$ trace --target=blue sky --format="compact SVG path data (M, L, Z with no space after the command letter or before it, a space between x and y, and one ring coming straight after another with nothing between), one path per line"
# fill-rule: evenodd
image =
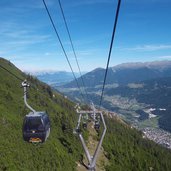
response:
M21 0L0 0L0 19L1 23L0 30L0 56L9 60L22 70L27 71L56 71L65 70L70 71L69 67L55 34L43 5L42 0L29 0L25 1ZM121 63L130 62L139 62L161 60L171 60L171 9L171 0L122 0L120 12L111 59L110 66L113 66ZM70 31L80 66L82 71L89 71L99 67L105 67L107 59L112 31L117 2L117 0L61 0ZM73 67L74 71L78 71L67 34L59 7L58 0L46 0L48 6L56 25L58 31Z

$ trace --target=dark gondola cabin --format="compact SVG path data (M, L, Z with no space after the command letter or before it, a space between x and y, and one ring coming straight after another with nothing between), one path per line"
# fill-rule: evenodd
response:
M50 133L50 121L48 116L46 112L30 112L29 114L25 116L23 124L23 139L26 141L34 143L35 142L45 142L48 137Z
M99 121L95 121L94 128L97 132L100 128L100 125Z
M87 129L87 123L85 122L83 122L82 127L83 125L83 129Z

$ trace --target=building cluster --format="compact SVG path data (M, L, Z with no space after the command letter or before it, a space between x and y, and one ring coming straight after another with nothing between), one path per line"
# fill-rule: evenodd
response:
M142 130L144 134L143 137L146 138L147 138L154 141L159 144L168 148L171 149L171 133L165 131L160 129L152 128L145 128Z

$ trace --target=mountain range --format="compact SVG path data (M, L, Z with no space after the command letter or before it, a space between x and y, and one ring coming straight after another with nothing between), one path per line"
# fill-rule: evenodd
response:
M134 83L146 80L171 76L171 61L154 61L156 62L134 63L127 63L118 65L114 67L110 67L108 70L107 80L107 84L115 84L124 85L130 83ZM85 86L88 87L94 87L100 85L102 85L104 78L105 69L101 68L98 68L82 76L85 81ZM63 87L75 87L77 86L74 80ZM82 85L81 79L78 79L79 85L83 86Z
M153 126L161 128L171 132L171 104L170 106L171 98L171 61L154 61L156 62L134 63L127 63L123 64L113 67L109 68L107 77L102 106L107 109L117 113L123 117L127 121L139 127L145 126ZM99 101L101 93L105 70L102 68L98 68L82 76L85 83L85 88L89 97L89 99L93 100L96 105L99 105ZM71 98L76 97L74 98L80 99L79 91L74 80L62 86L54 87L64 93ZM148 117L144 118L140 115L144 112L148 111L151 107L156 109L151 113L157 116L151 119L153 123L152 125L150 121L147 125ZM78 78L78 82L82 87L82 82L80 78ZM160 108L166 109L159 111ZM147 117L150 114L146 113Z
M57 71L55 72L46 72L30 73L30 74L35 76L40 80L50 85L55 86L63 85L73 80L74 78L72 72L61 71ZM74 73L77 79L80 76L79 73ZM85 73L84 71L83 73Z

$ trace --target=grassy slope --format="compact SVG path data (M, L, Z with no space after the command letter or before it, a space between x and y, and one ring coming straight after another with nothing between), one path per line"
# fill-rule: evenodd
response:
M49 113L52 125L51 134L46 143L37 146L27 143L22 140L22 122L24 115L28 113L28 110L24 107L23 98L23 91L20 87L21 82L17 80L7 72L0 68L0 170L7 170L18 171L22 170L26 171L35 170L46 170L71 171L76 169L76 161L80 160L81 147L78 139L73 136L72 130L75 126L76 120L76 116L73 108L73 104L56 93L52 92L48 86L44 84L40 84L40 82L34 79L30 78L30 82L35 85L29 90L29 103L37 110L45 110ZM156 171L171 171L171 166L170 160L171 158L171 153L167 150L151 142L141 138L141 134L135 130L132 130L128 127L115 120L106 119L108 129L103 146L106 153L105 153L110 163L105 169L109 171L120 170L144 171L152 169ZM0 64L17 75L24 78L25 76L10 63L1 59L0 60Z
M47 170L56 170L57 167L60 171L67 170L75 170L76 165L75 161L79 160L80 156L80 150L81 146L77 139L73 136L72 132L75 116L73 104L56 93L54 98L52 95L52 92L48 86L39 82L34 79L30 80L31 83L34 83L34 87L30 89L29 94L29 101L32 106L37 110L45 110L49 113L52 127L50 136L46 143L37 146L27 143L22 140L22 123L24 115L30 112L24 107L23 96L23 90L20 86L21 82L2 69L0 69L0 138L0 170ZM24 75L18 70L10 63L4 60L0 59L0 64L18 76L24 79Z

